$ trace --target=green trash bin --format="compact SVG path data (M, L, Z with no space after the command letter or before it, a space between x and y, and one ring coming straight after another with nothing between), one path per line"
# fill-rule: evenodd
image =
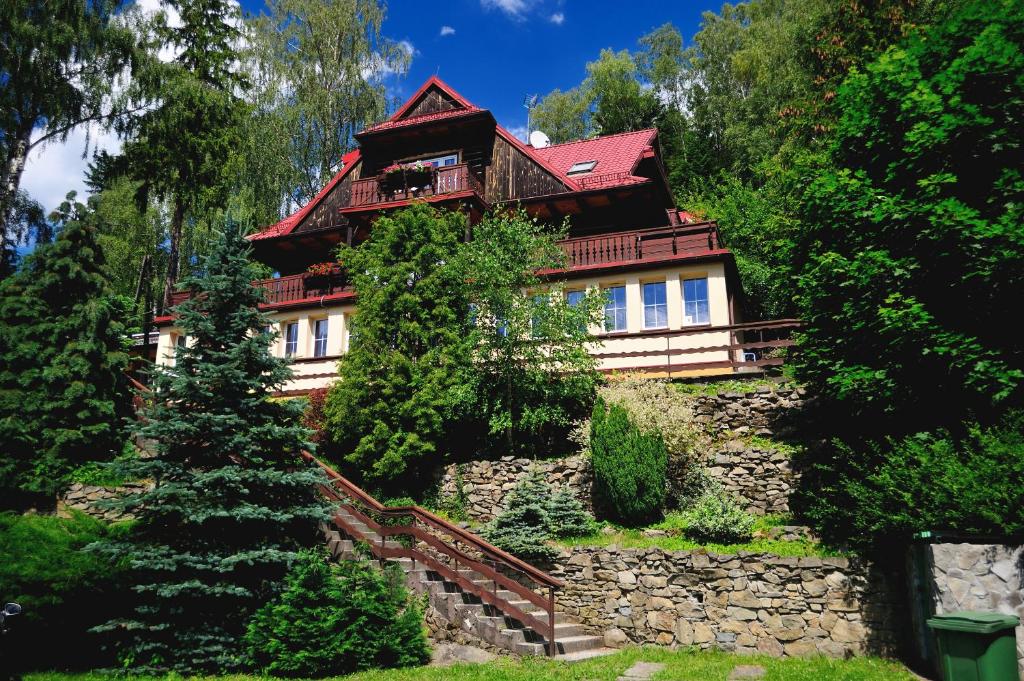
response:
M1020 622L1017 616L994 613L962 611L934 616L926 622L936 635L939 653L939 666L942 672L943 681L1019 681L1015 629Z

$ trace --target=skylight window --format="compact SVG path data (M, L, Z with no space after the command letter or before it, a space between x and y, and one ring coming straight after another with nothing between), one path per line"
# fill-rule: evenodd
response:
M589 172L593 170L597 163L596 159L589 161L583 161L574 163L568 171L568 175L580 174Z

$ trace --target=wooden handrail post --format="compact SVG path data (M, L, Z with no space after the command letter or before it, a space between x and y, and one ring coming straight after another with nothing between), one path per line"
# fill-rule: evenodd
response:
M555 597L554 588L552 585L549 589L548 618L548 656L554 657L557 651L555 637Z

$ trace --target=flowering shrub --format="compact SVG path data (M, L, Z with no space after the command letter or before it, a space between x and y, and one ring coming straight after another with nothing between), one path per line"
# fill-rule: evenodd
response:
M336 263L328 262L324 262L322 263L317 263L310 265L307 269L307 274L318 276L325 276L334 272L337 266Z
M328 388L317 388L311 390L307 396L307 404L302 416L302 425L312 431L310 438L311 443L318 446L324 442L325 436L325 419L324 408L328 391Z

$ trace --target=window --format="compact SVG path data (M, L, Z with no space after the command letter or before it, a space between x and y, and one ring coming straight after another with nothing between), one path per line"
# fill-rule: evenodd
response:
M314 344L313 353L314 357L323 357L327 355L328 327L328 319L319 319L314 321Z
M187 347L187 336L183 334L176 337L174 341L173 356L174 359L177 359L179 352Z
M593 160L589 161L583 161L574 163L567 172L568 175L580 174L590 172L594 169L597 164L597 160Z
M613 286L603 289L606 296L605 315L605 330L609 332L625 331L627 327L626 310L626 291L625 286Z
M531 332L534 337L537 337L544 323L545 308L549 303L548 297L542 294L537 294L532 297L533 309L533 314L531 320Z
M431 165L435 167L441 167L455 165L458 163L458 153L454 154L450 154L438 157L424 159L420 159L420 162Z
M286 324L285 331L285 357L291 357L297 355L298 337L299 324L296 322Z
M571 307L576 308L583 300L586 292L582 290L572 290L567 292L566 293L566 303ZM586 332L586 324L581 321L578 327L581 332Z
M666 282L656 282L643 284L642 289L642 296L644 315L644 328L648 329L655 328L667 328Z
M683 325L710 324L707 280L706 278L683 279Z

